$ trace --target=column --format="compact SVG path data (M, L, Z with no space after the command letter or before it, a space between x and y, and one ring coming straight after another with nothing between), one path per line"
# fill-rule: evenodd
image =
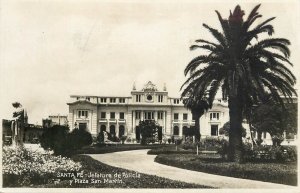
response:
M172 123L171 114L171 110L168 110L166 113L166 133L169 135L173 134L172 133Z
M154 120L157 121L158 121L158 111L154 111Z
M119 119L116 119L116 136L119 137ZM118 118L120 118L120 112L118 115ZM117 117L116 116L116 118L117 118Z
M141 119L143 122L144 118L144 111L141 111Z
M183 133L183 125L184 124L180 123L179 128L179 136L182 137Z
M132 123L132 132L130 133L135 133L136 121L136 111L132 111L132 115L133 113L132 118L133 116Z
M166 120L165 116L166 114L164 110L163 112L163 132L165 135L166 131Z
M108 111L106 118L107 120L107 127L106 131L109 132L110 132L110 128L108 127L110 127L109 116L110 115Z

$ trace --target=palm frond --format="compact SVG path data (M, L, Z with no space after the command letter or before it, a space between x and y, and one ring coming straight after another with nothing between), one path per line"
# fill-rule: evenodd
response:
M227 47L227 43L226 39L222 33L215 29L211 27L206 24L203 24L203 26L209 30L211 34L215 37L216 41L217 39L218 41L223 47Z

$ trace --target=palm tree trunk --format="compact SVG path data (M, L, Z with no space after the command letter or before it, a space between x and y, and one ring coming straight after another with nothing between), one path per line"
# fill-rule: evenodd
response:
M195 118L196 116L195 123L195 129L196 133L195 134L196 142L200 141L200 136L201 138L200 131L200 119L199 121L200 118L201 117L196 115Z
M229 101L228 99L229 105L230 124L229 135L229 146L228 159L231 161L237 162L241 162L243 161L242 148L242 105L239 97L235 96L236 97L229 97Z

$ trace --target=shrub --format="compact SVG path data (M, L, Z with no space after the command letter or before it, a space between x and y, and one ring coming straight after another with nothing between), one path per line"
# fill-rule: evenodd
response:
M113 142L120 142L120 140L116 135L108 133L108 140L112 141Z
M64 155L64 156L68 155L68 156L72 154L76 150L88 145L92 144L93 140L92 136L88 131L81 129L77 129L71 130L73 131L69 133L69 128L65 126L57 125L54 126L46 129L41 138L41 146L45 149L49 149L53 150L55 155Z
M131 137L127 137L126 142L129 143L133 142Z
M3 186L8 187L12 187L29 186L35 184L40 184L51 183L53 178L55 178L58 172L75 172L79 171L82 167L80 163L77 163L68 158L59 156L55 156L51 155L48 151L42 152L35 152L31 150L27 150L24 148L18 147L14 148L10 147L3 147L3 162L2 166L3 170Z
M68 142L67 137L69 130L69 128L65 126L59 125L55 125L52 127L46 128L42 135L40 141L41 141L41 145L45 150L49 149L53 150L56 155L62 155L65 153L66 149L66 143Z
M175 138L172 134L171 138L171 142L174 143L175 142Z
M228 154L229 148L228 150L229 144L229 142L227 140L223 139L220 141L220 146L217 147L217 152L221 155L223 159L226 159Z
M122 143L123 145L125 141L126 141L127 137L128 136L121 136L120 139Z
M186 140L182 145L182 148L186 150L191 149L195 149L196 148L196 144L194 143L190 140Z
M244 160L247 161L270 161L283 162L287 162L296 161L297 159L297 151L295 147L285 146L255 146L253 147L251 143L244 143L243 146L243 150ZM218 149L218 153L224 158L225 158L228 152L228 142L224 142L222 147Z
M204 147L205 150L213 150L218 151L223 147L226 140L223 138L221 138L217 137L218 138L212 137L207 137L201 142L201 146Z
M67 135L68 142L67 147L73 150L79 149L85 146L93 144L92 143L92 138L91 134L87 131L83 129L73 129L72 132Z
M182 143L183 139L181 138L177 138L176 140L175 138L175 143L176 145L180 145Z
M105 143L104 142L104 132L103 131L99 132L99 133L97 137L97 142L101 144Z
M168 138L167 140L169 145L172 141L171 138Z

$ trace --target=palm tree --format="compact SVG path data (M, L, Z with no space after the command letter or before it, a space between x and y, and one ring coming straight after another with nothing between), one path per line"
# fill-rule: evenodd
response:
M200 118L208 108L211 108L208 103L207 100L194 96L190 95L193 94L190 92L188 97L186 96L181 96L183 103L186 108L191 110L192 116L195 121L195 133L196 141L199 141L201 137L200 130Z
M259 35L266 33L270 36L275 32L273 26L269 24L275 17L270 18L255 26L252 25L258 18L263 17L257 11L261 5L255 7L244 22L243 17L244 13L238 4L230 15L228 19L221 18L220 12L216 11L222 28L221 32L205 24L202 25L212 34L216 41L215 42L199 39L195 41L197 44L191 46L191 50L199 48L205 50L207 54L200 55L193 59L186 67L184 73L189 76L182 86L183 91L181 95L184 95L194 88L195 95L202 96L208 91L208 100L211 105L217 91L221 88L224 99L228 99L228 103L230 119L229 148L229 152L228 156L229 160L238 162L242 161L242 123L243 115L247 109L259 101L263 100L267 94L271 94L272 98L284 105L283 97L291 100L292 94L297 95L293 87L296 81L296 78L287 66L287 64L292 65L289 60L290 52L288 45L290 44L289 40L282 38L270 38L259 40Z

